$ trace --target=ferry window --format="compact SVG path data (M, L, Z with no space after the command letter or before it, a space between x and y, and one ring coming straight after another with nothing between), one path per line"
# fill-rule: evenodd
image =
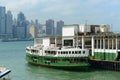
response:
M55 54L55 51L52 51L53 54Z
M56 53L56 51L54 51L54 56Z
M57 52L58 51L55 51L55 55Z
M52 54L52 51L50 51L50 54Z
M65 51L62 53L65 54Z
M74 51L72 51L72 54L74 54Z
M58 53L59 54L60 54L59 50Z
M38 54L38 52L40 51L36 50Z
M54 51L51 51L51 54L54 54Z
M33 50L30 51L33 52Z
M47 53L47 51L44 52Z
M51 51L51 54L54 54L54 51Z
M50 54L50 51L48 51L48 54Z
M30 51L33 52L34 52L34 50Z
M55 54L54 50L53 52L52 50L52 54Z
M55 52L53 51L51 51L51 54L55 54Z
M71 54L71 51L69 51L69 54Z
M51 54L51 51L47 52L50 54Z
M83 54L85 54L85 51L83 51Z
M79 51L79 54L81 54L81 51Z
M66 54L68 54L68 51L66 51Z
M36 50L37 53L40 51Z
M54 54L54 51L51 51L51 54Z
M63 52L60 53L63 54Z
M75 51L75 54L77 54L77 51Z
M50 54L52 54L52 51L50 51Z

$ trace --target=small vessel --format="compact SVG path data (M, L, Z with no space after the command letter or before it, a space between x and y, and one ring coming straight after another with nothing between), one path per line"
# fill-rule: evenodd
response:
M4 80L11 80L10 78L6 78L4 77L10 73L12 71L5 68L6 67L1 66L0 69L0 80L2 78Z
M67 70L76 70L74 71L83 70L88 70L89 65L88 61L89 55L89 50L87 49L83 49L79 47L68 46L58 47L54 45L51 44L50 46L46 46L46 47L43 45L38 45L30 46L26 47L26 58L27 62L32 64L37 65L48 67L60 69Z

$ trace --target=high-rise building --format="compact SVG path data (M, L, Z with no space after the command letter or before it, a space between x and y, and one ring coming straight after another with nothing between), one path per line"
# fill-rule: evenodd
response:
M19 27L22 26L22 25L26 19L23 13L21 11L17 16L17 24Z
M46 36L46 26L44 25L42 25L41 32L42 36Z
M41 37L41 29L42 31L41 25L38 21L37 18L35 21L31 21L31 26L34 27L34 37L36 38Z
M0 5L0 35L6 34L5 33L5 14L6 10L5 7L1 7Z
M34 28L35 32L35 37L38 37L39 28L39 24L37 18L34 23L35 30Z
M46 20L46 35L54 35L55 33L54 20L50 19L48 20Z
M56 31L56 35L62 35L62 27L64 26L64 22L61 20L57 22Z
M13 23L13 38L17 38L17 22L16 18L14 18Z
M6 22L5 20L6 24L6 27L5 32L8 36L6 37L12 38L13 36L13 18L12 20L13 17L11 13L11 11L7 11L6 16Z
M30 38L35 38L35 29L34 25L31 25L29 29Z
M30 26L31 26L29 21L27 19L26 23L27 27L26 28L26 38L30 38L29 30Z
M17 38L18 38L22 39L27 38L27 25L28 25L25 17L23 13L21 11L17 16Z

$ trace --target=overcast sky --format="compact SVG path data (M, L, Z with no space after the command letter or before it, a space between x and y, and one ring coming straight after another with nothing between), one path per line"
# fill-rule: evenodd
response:
M11 10L15 17L21 11L23 12L28 20L33 20L38 19L40 23L44 24L46 19L54 19L55 21L62 20L66 23L64 24L84 24L87 19L87 24L108 24L112 25L112 31L115 31L120 32L120 0L0 0L0 6L6 6L7 11L8 10Z

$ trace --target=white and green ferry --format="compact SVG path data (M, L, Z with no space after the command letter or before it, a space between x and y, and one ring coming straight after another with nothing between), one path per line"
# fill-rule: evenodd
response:
M61 69L70 70L77 70L75 71L82 70L87 70L89 66L88 60L89 54L89 50L87 49L83 49L79 47L67 46L62 47L58 47L52 44L49 46L44 46L48 44L47 42L52 42L48 40L50 39L48 37L47 39L43 39L43 44L45 45L40 45L40 44L32 46L26 47L26 59L28 62L29 63L36 65L38 65L48 67Z

